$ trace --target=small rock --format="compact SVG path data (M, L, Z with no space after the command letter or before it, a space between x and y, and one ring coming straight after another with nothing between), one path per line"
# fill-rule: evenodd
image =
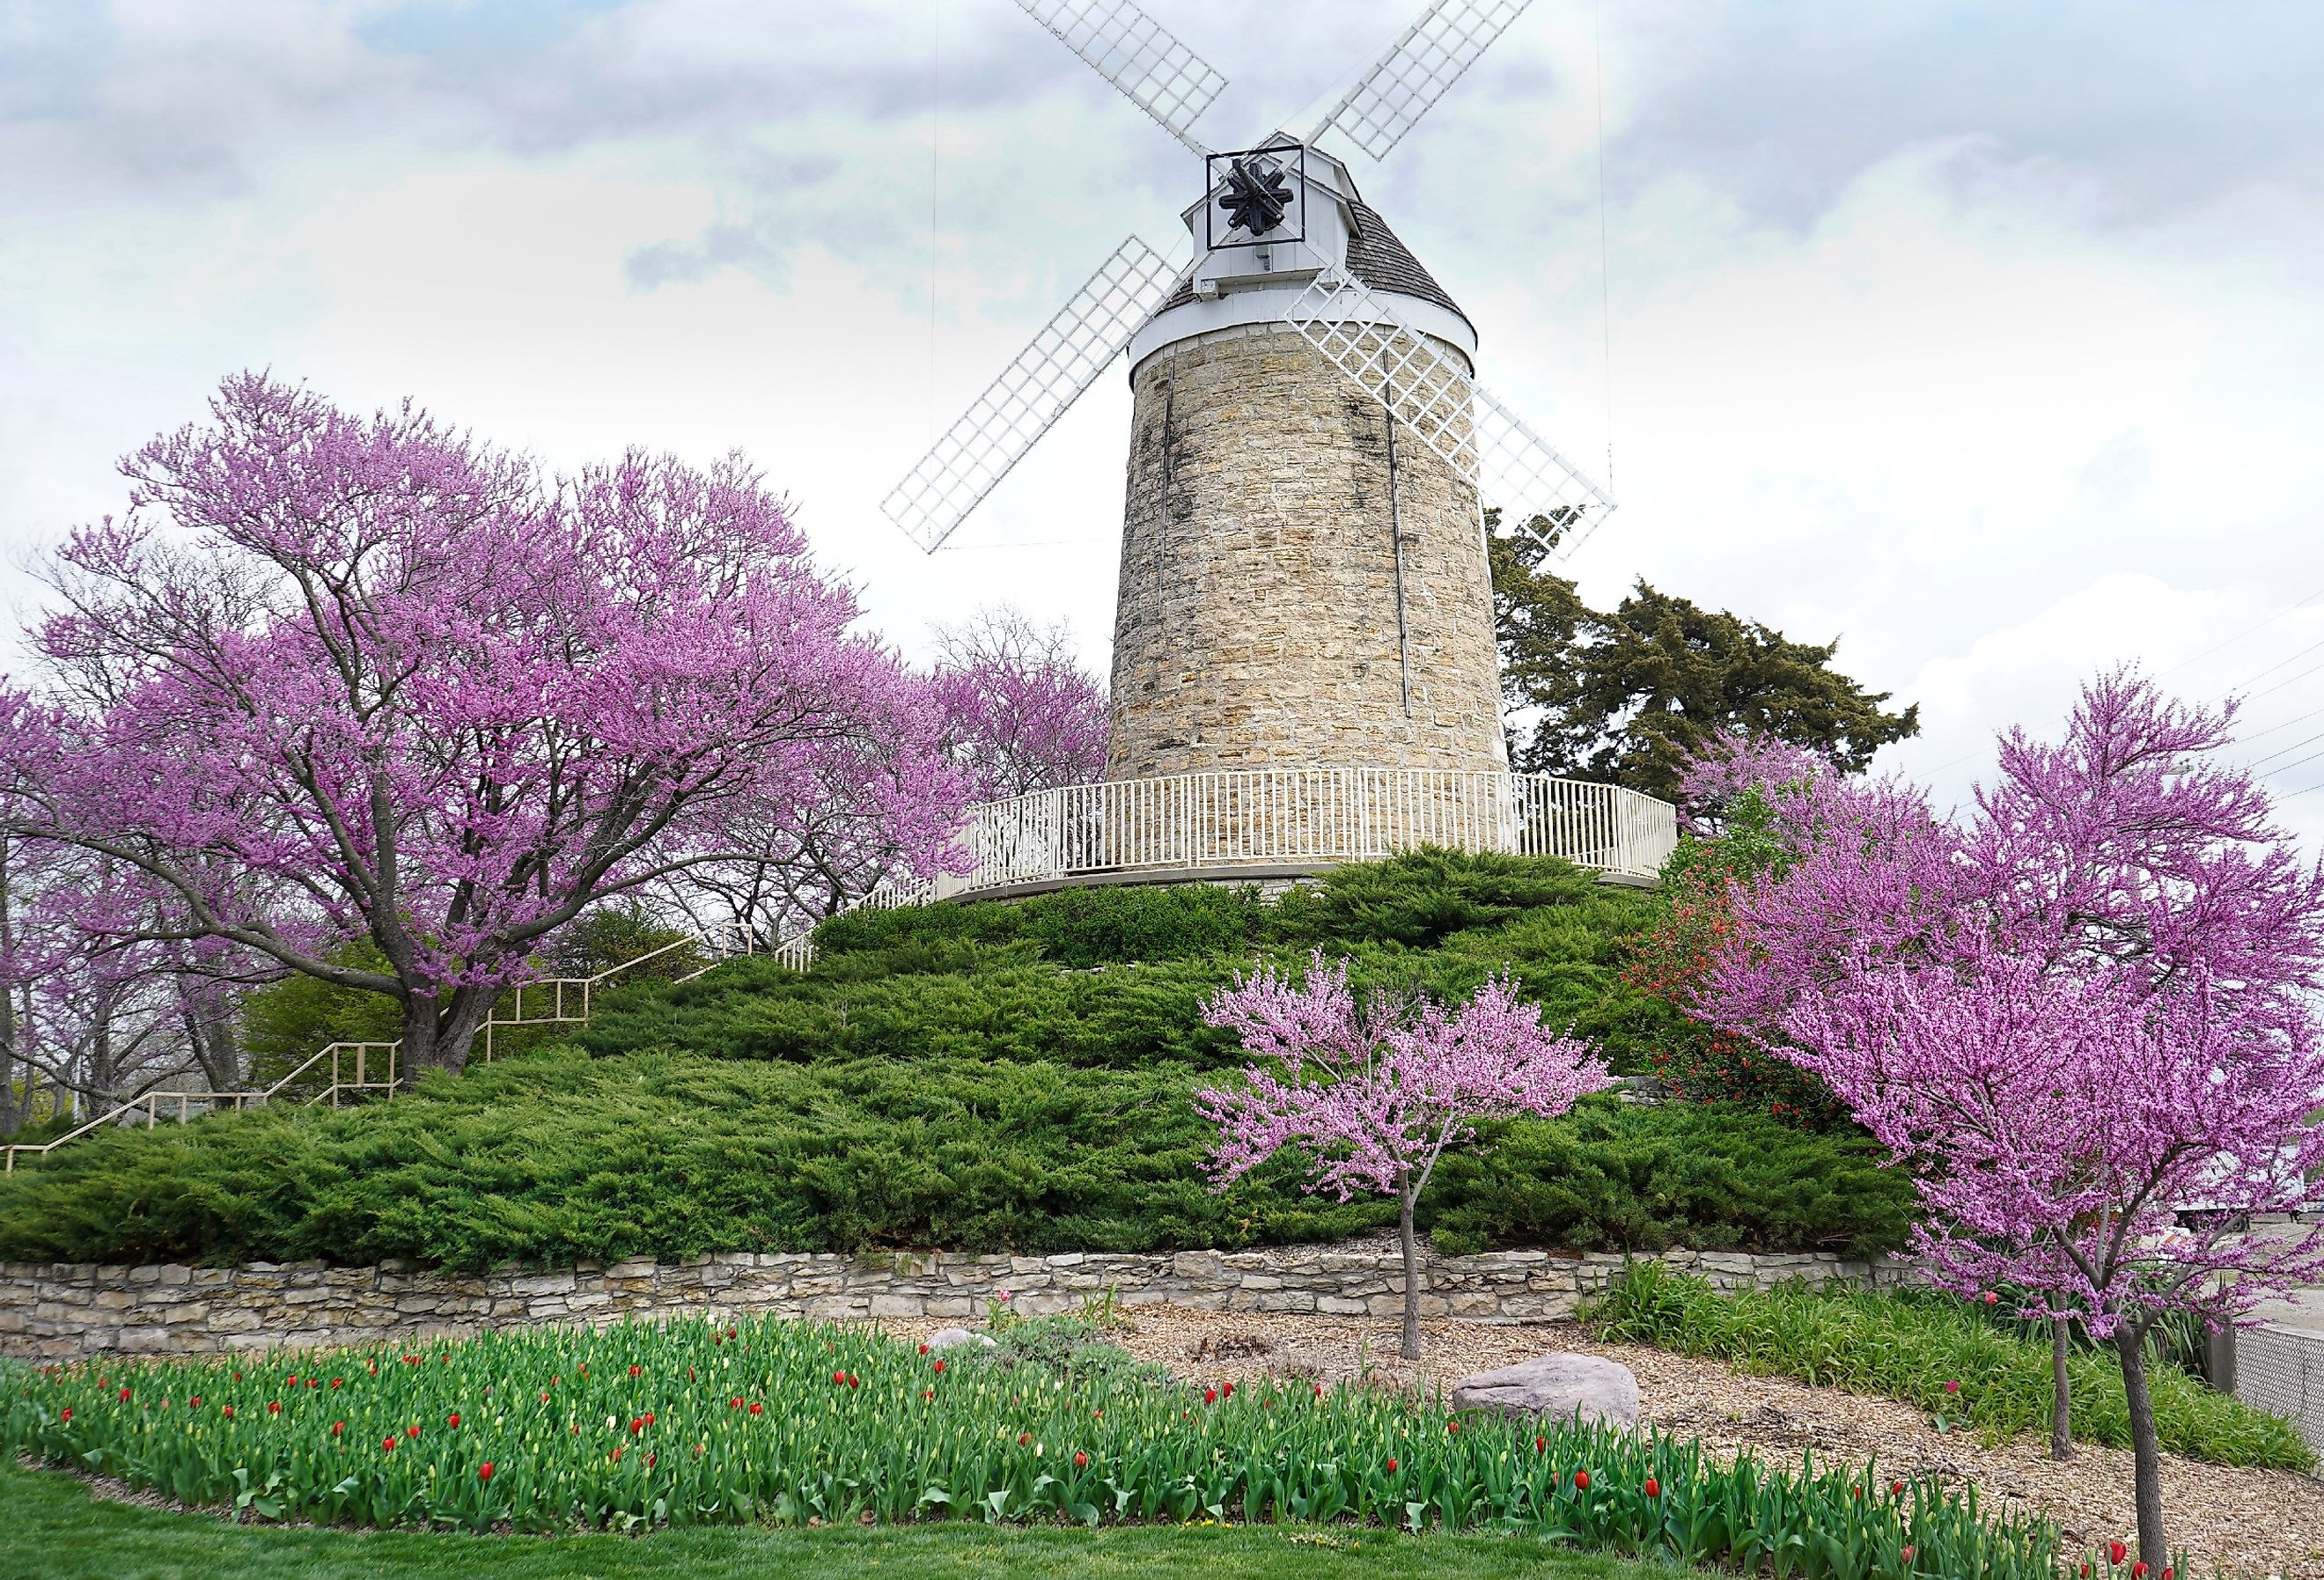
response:
M995 1343L989 1335L973 1333L969 1330L959 1326L949 1326L933 1333L926 1342L930 1351L939 1351L971 1343L978 1343L991 1348Z
M1504 1368L1465 1377L1453 1383L1450 1400L1458 1409L1497 1409L1506 1413L1540 1415L1550 1418L1600 1422L1626 1428L1637 1426L1639 1411L1639 1393L1635 1375L1625 1365L1596 1356L1554 1353Z

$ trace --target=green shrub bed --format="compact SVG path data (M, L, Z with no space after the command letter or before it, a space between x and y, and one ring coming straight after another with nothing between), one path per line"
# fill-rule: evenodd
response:
M1393 1201L1310 1196L1290 1162L1222 1194L1206 1188L1199 1168L1209 1137L1189 1100L1203 1074L1172 1064L1142 1070L1086 1070L1044 1061L948 1059L798 1064L651 1053L600 1060L566 1049L480 1070L382 1106L332 1113L286 1109L98 1136L0 1182L0 1261L115 1262L406 1259L463 1270L743 1250L1160 1251L1327 1241L1393 1223ZM1804 1136L1750 1117L1596 1100L1563 1120L1511 1126L1497 1156L1448 1161L1422 1219L1453 1251L1510 1243L1585 1247L1758 1246L1890 1240L1909 1204L1861 1141Z
M1809 1575L2052 1575L2056 1560L2051 1529L1981 1519L1973 1501L1866 1469L1786 1474L1745 1462L1722 1467L1692 1444L1447 1411L1436 1404L1360 1388L1179 1386L1086 1343L1046 1364L1025 1350L934 1356L872 1331L757 1320L497 1334L409 1354L387 1350L1 1372L0 1450L115 1477L189 1505L230 1507L253 1520L537 1532L742 1523L1295 1522L1543 1532L1581 1546Z
M1592 1310L1600 1336L1715 1358L1744 1370L1895 1398L1945 1420L1997 1436L2048 1430L2052 1402L2052 1346L2002 1328L1954 1298L1926 1291L1877 1292L1849 1288L1814 1289L1796 1283L1765 1291L1722 1297L1703 1281L1644 1262L1627 1270ZM2164 1450L2228 1465L2313 1470L2317 1458L2291 1423L2209 1388L2177 1366L2150 1363L2149 1381L2158 1436ZM2070 1361L2074 1429L2079 1437L2118 1447L2129 1445L2128 1414L2118 1365L2108 1354L2085 1350Z
M1341 870L1321 889L1266 905L1249 893L1203 886L1083 891L1028 901L859 913L825 924L814 973L742 960L686 984L649 984L608 995L578 1042L482 1067L393 1102L337 1113L284 1108L91 1138L0 1181L0 1260L125 1262L406 1259L461 1269L751 1250L1161 1251L1329 1240L1390 1223L1390 1205L1307 1196L1289 1161L1222 1195L1206 1189L1199 1168L1212 1136L1191 1107L1192 1092L1240 1061L1234 1047L1200 1022L1200 1000L1259 957L1299 961L1312 947L1351 955L1366 983L1461 994L1506 967L1561 1021L1602 1040L1618 1068L1644 1068L1673 1012L1621 982L1624 943L1652 917L1651 896L1602 884L1561 863L1425 854ZM1881 1250L1902 1241L1912 1194L1860 1133L1812 1134L1729 1105L1624 1104L1607 1097L1559 1120L1500 1126L1489 1156L1448 1158L1424 1204L1423 1222L1447 1252L1516 1245L1590 1250Z

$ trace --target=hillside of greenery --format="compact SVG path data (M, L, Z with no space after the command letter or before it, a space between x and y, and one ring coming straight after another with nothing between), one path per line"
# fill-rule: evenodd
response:
M1272 902L1217 887L1119 889L850 916L825 924L816 970L800 976L763 960L732 963L691 984L647 983L607 997L582 1035L379 1105L336 1113L283 1108L92 1138L0 1183L0 1259L27 1261L410 1260L461 1269L737 1250L1144 1251L1325 1240L1388 1224L1389 1204L1307 1196L1289 1162L1222 1194L1206 1188L1199 1169L1209 1135L1188 1099L1241 1062L1232 1042L1201 1024L1199 1001L1262 957L1297 964L1313 948L1352 956L1361 982L1458 995L1505 968L1558 1021L1600 1042L1618 1074L1642 1070L1678 1024L1672 1008L1621 980L1626 943L1655 919L1657 900L1554 861L1424 854L1338 871L1323 886ZM1499 1126L1489 1155L1448 1159L1424 1205L1423 1222L1448 1252L1517 1244L1591 1249L1879 1249L1902 1240L1911 1193L1859 1134L1810 1134L1730 1107L1627 1104L1606 1095L1559 1120Z

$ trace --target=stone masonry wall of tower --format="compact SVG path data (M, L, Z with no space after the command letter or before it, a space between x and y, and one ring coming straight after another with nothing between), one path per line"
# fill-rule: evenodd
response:
M1401 698L1387 413L1294 331L1254 325L1184 340L1149 354L1133 372L1134 407L1115 633L1108 779L1259 766L1332 765L1496 770L1505 768L1489 578L1472 487L1406 428L1397 430L1395 455L1412 688L1410 717Z

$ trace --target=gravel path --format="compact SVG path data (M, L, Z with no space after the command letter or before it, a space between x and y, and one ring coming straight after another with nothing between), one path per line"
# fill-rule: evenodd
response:
M1562 1350L1607 1356L1630 1367L1639 1381L1645 1420L1669 1434L1700 1438L1707 1450L1728 1460L1748 1448L1767 1464L1794 1464L1811 1448L1820 1461L1858 1464L1875 1457L1887 1469L1978 1487L1984 1506L1997 1512L2041 1514L2059 1524L2073 1547L2132 1537L2135 1527L2130 1452L2085 1444L2067 1464L2047 1458L2046 1441L2022 1437L1987 1446L1973 1433L1938 1434L1915 1408L1891 1400L1738 1372L1719 1362L1595 1341L1574 1324L1496 1327L1462 1321L1424 1324L1426 1359L1416 1369L1396 1359L1401 1330L1394 1320L1210 1312L1165 1306L1136 1306L1111 1340L1189 1380L1279 1376L1330 1382L1360 1376L1424 1390L1535 1354ZM2290 1472L2224 1467L2166 1454L2163 1466L2165 1506L2173 1541L2194 1556L2197 1574L2324 1580L2324 1480ZM899 1326L922 1335L935 1324Z

